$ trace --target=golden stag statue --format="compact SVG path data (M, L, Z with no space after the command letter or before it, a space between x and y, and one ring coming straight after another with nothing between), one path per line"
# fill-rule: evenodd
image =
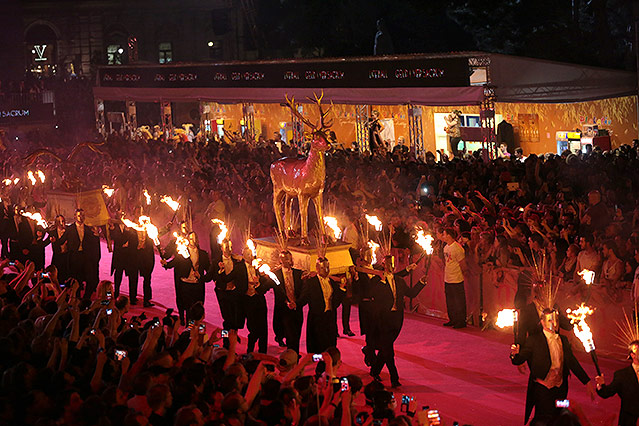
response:
M331 125L331 121L326 120L331 108L328 108L324 113L321 103L323 95L308 99L319 106L320 120L316 125L312 123L298 111L294 98L290 100L286 96L286 105L291 109L292 113L311 129L311 136L312 140L310 151L306 159L290 158L281 158L271 164L270 172L273 188L273 204L279 230L283 235L291 230L293 197L297 197L299 206L301 227L301 244L308 244L308 204L312 198L320 225L320 231L324 234L322 203L325 179L325 165L324 152L330 148L325 132ZM282 217L281 205L284 198L285 204L284 221Z

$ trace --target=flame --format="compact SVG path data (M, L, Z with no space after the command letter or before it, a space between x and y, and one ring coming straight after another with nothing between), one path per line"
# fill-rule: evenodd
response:
M44 173L40 170L36 170L38 171L36 172L41 183L45 183L46 177Z
M512 327L518 319L518 314L517 310L513 309L503 309L498 312L497 319L495 325L500 328Z
M252 266L257 269L259 273L262 273L268 276L277 284L275 285L280 285L280 282L276 275L271 271L270 267L267 263L263 263L263 260L257 258L252 261Z
M435 239L429 234L424 234L424 230L420 229L419 228L415 241L419 245L420 245L427 255L432 255L433 251L432 242Z
M376 250L381 246L375 242L371 240L368 241L368 245L371 249L372 253L372 260L371 265L373 265L377 263L376 252Z
M176 240L176 249L177 253L181 255L182 257L186 259L190 257L190 253L188 249L188 241L185 237L181 236L176 232L174 232L173 235Z
M156 246L160 246L159 236L159 232L157 227L151 223L149 216L140 216L139 222L143 227L147 234L153 241Z
M37 182L33 172L30 169L27 173L27 176L33 186L34 184L35 186L36 182Z
M107 185L103 185L102 188L103 191L109 198L113 196L115 189L111 188L110 189Z
M381 221L379 220L377 216L369 216L367 213L365 216L367 220L370 225L374 226L374 227L376 231L381 231L383 225Z
M583 269L582 271L578 272L578 275L582 277L584 281L587 285L591 285L594 281L595 276L595 272L587 269Z
M126 218L122 218L121 220L126 227L132 228L139 231L142 231L143 229L139 224L132 221Z
M5 186L8 186L12 184L14 182L10 179L5 179L2 181Z
M149 205L150 205L152 200L151 197L146 189L144 189L143 194L146 200L146 204Z
M178 201L174 200L169 196L165 195L161 197L160 201L163 203L167 204L174 212L178 210L180 207L180 205Z
M46 220L44 219L40 213L21 212L21 215L35 221L38 225L45 229L48 228L48 224Z
M329 216L325 216L324 218L324 222L326 226L327 226L333 231L335 239L340 239L342 234L342 230L338 227L337 219L334 217Z
M575 310L567 309L567 316L573 325L573 330L576 336L582 343L586 352L590 353L591 351L595 350L594 342L591 330L586 321L587 316L591 315L594 311L592 308L583 303Z
M252 239L249 238L246 243L246 245L251 251L254 257L258 256L257 255L256 251L256 247Z
M217 238L218 244L222 243L226 237L228 233L228 229L224 222L218 219L212 219L212 223L213 223L217 224L220 228L221 232L219 234Z
M20 182L20 178L16 177L15 179L14 177L13 184L15 185L19 183Z

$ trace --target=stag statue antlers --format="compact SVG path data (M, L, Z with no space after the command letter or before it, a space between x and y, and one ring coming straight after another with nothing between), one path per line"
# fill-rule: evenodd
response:
M286 104L297 118L310 128L312 140L310 151L306 159L290 158L281 158L271 164L270 172L273 188L273 203L279 231L288 234L292 225L292 208L293 198L297 197L299 206L301 227L301 244L308 244L308 204L312 198L320 225L320 231L324 233L322 205L325 177L325 165L324 152L330 148L325 132L333 123L326 119L330 111L330 107L324 112L321 102L323 97L323 93L319 97L315 94L313 99L307 98L318 106L320 117L318 124L313 123L299 112L293 98L289 100L286 96ZM285 200L284 213L283 219L281 210L282 200Z

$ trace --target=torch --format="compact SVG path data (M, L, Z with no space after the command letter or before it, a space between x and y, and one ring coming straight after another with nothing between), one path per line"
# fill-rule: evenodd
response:
M222 243L227 236L228 234L228 229L224 222L222 220L216 219L212 219L211 222L218 225L220 229L220 233L218 235L217 240L218 244L222 244Z
M48 227L48 222L44 219L40 213L21 212L21 215L35 221L38 225L45 229L49 228Z
M107 185L103 185L102 188L103 192L107 195L107 197L111 198L113 196L115 189L108 187Z
M427 274L428 273L430 266L432 258L433 251L432 243L434 239L431 234L424 234L424 229L419 229L415 238L415 242L420 246L421 246L424 251L420 257L415 263L419 263L423 257L427 255L428 257L425 270Z
M324 221L325 225L331 229L334 235L335 240L339 240L340 239L342 235L342 231L338 226L337 219L334 217L329 216L325 216Z
M380 245L375 242L371 240L369 240L368 243L369 248L370 248L372 253L372 257L371 266L376 264L377 263L376 252Z
M40 181L43 185L45 183L46 177L44 173L40 170L37 170L36 174L37 174Z
M595 350L595 346L591 330L586 321L586 317L595 311L591 308L583 303L575 310L567 309L567 315L573 325L573 330L576 336L582 343L586 352L590 354L598 375L600 376L601 372Z
M518 311L515 309L503 309L498 312L497 319L495 323L496 326L502 329L508 327L513 327L514 343L517 344L518 328Z
M173 236L176 240L176 249L177 253L181 255L182 257L186 259L190 258L190 253L188 249L188 240L184 237L180 235L176 232L175 233L174 231Z
M158 228L152 224L148 216L140 216L139 221L140 224L146 232L146 233L153 241L156 246L160 245Z
M365 216L366 218L368 223L373 226L376 231L381 231L383 226L382 222L381 222L377 216L371 216L367 214Z
M586 300L587 302L590 298L591 294L591 285L593 284L595 277L595 272L587 269L583 269L582 271L578 272L578 275L581 276L584 281L586 285L587 292L586 293Z
M150 195L146 189L144 189L143 192L144 198L145 196L146 205L151 205L152 199Z
M37 182L35 177L33 171L29 170L27 173L27 176L29 180L30 181L32 186L35 186L36 182Z
M180 207L179 198L178 200L174 200L169 196L165 195L160 198L160 202L167 204L174 212L174 213L171 219L171 223L176 218L177 212Z

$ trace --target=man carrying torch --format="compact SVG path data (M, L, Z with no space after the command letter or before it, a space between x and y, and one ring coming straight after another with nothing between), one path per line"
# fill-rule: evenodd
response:
M572 352L568 339L558 333L558 312L546 307L542 313L541 318L542 332L529 336L524 346L514 344L511 348L511 362L515 365L520 365L527 361L530 371L526 400L525 417L525 423L527 423L534 406L535 414L531 424L550 424L560 412L557 402L565 400L568 393L568 376L570 372L574 373L581 382L588 385L588 390L594 399L594 388L590 379Z

